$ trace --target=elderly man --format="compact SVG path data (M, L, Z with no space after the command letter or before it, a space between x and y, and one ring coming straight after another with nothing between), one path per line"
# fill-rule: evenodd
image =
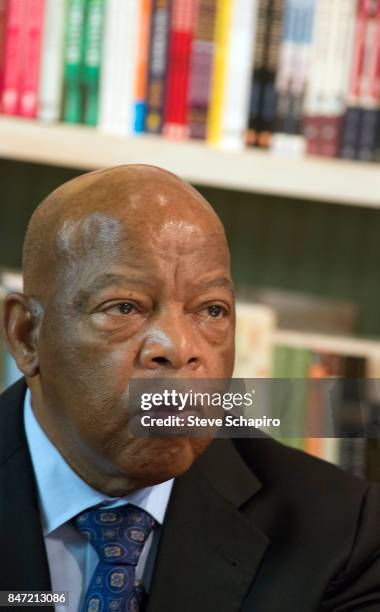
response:
M5 326L9 347L25 377L0 397L0 534L1 552L0 589L7 591L69 591L69 610L118 610L158 612L258 612L371 611L380 610L380 492L328 465L266 438L235 441L202 437L133 437L128 428L128 385L132 379L184 378L189 379L230 378L234 356L234 300L224 228L210 206L196 190L173 175L157 168L137 165L108 169L84 175L60 187L38 206L30 222L24 243L24 293L9 294L5 309Z

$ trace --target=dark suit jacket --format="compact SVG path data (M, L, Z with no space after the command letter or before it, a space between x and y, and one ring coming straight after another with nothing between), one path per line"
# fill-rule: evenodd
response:
M327 612L380 611L380 499L379 490L351 477L334 467L277 443L269 438L250 440L215 440L191 468L175 482L162 531L147 610L151 612ZM41 529L33 471L24 433L22 412L25 382L20 380L0 397L0 590L51 590L49 572Z

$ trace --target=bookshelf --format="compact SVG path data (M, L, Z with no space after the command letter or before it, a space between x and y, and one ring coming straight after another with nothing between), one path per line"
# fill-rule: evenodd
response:
M175 141L145 134L134 137L119 137L107 135L92 127L56 123L46 124L31 120L0 116L0 158L84 170L127 163L144 163L162 166L196 185L295 198L308 202L309 200L376 209L380 209L380 171L376 164L307 157L291 159L258 150L225 151L194 141Z
M343 356L354 356L360 358L364 358L368 360L368 378L378 378L380 375L380 341L364 339L346 336L339 336L311 333L299 332L292 330L277 329L273 334L273 345L285 345L289 347L296 348L307 349L312 351L319 352L332 353Z

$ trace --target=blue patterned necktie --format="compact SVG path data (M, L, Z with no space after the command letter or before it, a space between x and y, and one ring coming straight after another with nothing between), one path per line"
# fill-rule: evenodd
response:
M129 504L115 509L95 509L84 512L75 517L74 522L79 531L94 546L99 558L99 562L94 572L83 603L82 612L138 612L142 610L143 601L145 593L142 584L137 581L135 575L135 570L144 545L156 522L148 513L133 505Z

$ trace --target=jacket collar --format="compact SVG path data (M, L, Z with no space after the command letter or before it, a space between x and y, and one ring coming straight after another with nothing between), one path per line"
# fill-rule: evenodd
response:
M189 471L175 481L160 542L152 586L147 608L148 612L177 612L186 601L184 608L205 612L216 609L220 612L228 612L241 609L245 597L251 586L268 544L268 537L244 517L243 506L261 489L261 484L244 462L231 440L215 440Z
M0 538L3 556L6 561L0 575L3 590L50 590L51 585L39 511L35 480L23 425L23 402L26 389L26 381L22 379L6 391L0 398L0 426L2 433L0 440L0 497L3 501L0 506Z

